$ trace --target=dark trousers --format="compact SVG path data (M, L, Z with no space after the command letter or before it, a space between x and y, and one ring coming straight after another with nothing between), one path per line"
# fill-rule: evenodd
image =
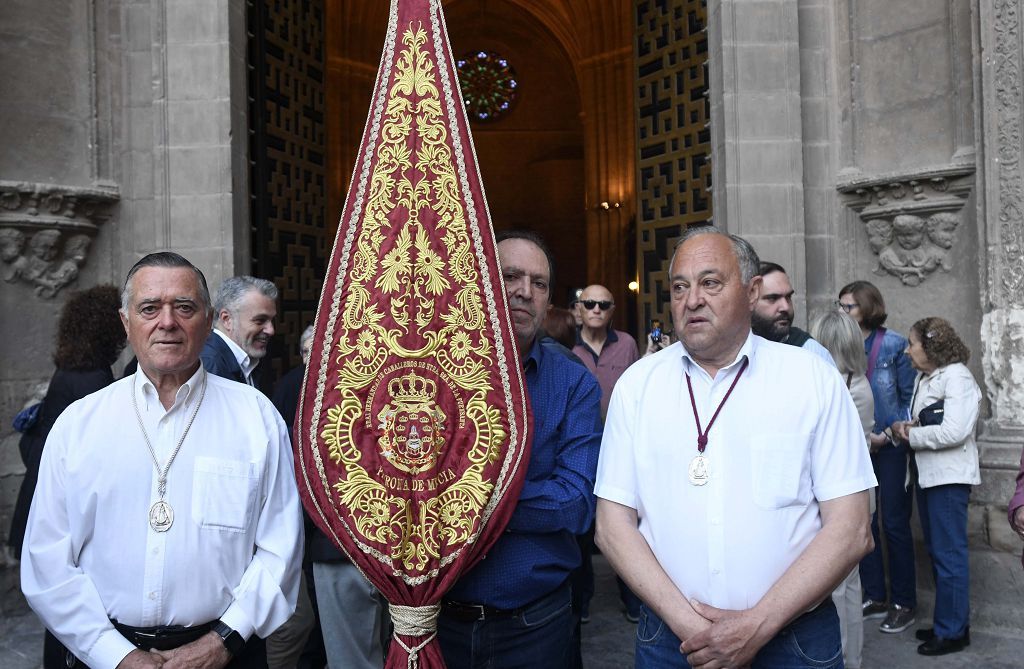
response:
M564 669L572 664L573 629L574 619L572 614L570 586L567 582L551 593L536 600L513 615L479 620L459 619L443 612L439 618L438 636L446 665L450 669Z
M971 486L964 484L948 484L918 489L919 514L924 537L932 563L932 572L936 590L933 623L935 634L945 639L960 638L965 634L969 621L969 559L967 529L967 513Z
M916 607L916 574L913 542L910 524L913 505L913 492L907 489L906 482L908 463L908 447L905 443L895 446L888 444L871 456L879 486L876 491L877 509L873 516L871 525L875 546L873 551L860 562L860 574L866 598L880 602L889 602L910 608ZM886 565L888 569L891 598L886 595ZM888 565L883 564L882 539L883 535ZM879 525L879 515L882 523L881 532Z
M46 630L44 637L44 650L43 665L44 669L89 669L88 665L71 653L50 631ZM232 669L267 669L265 641L253 635L247 642L242 653L233 659L226 667Z
M838 615L830 596L821 606L801 616L785 628L757 652L751 665L751 669L843 669L843 659ZM690 665L680 650L680 641L664 622L643 604L636 634L635 649L635 669L690 669Z

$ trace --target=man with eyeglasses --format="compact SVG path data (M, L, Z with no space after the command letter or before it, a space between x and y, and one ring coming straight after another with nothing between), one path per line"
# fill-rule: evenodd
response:
M751 324L754 334L769 340L799 347L818 356L834 367L835 363L830 353L805 331L793 325L795 311L792 298L795 293L785 269L780 265L770 262L760 262L759 271L762 278L760 293L753 310Z
M614 329L611 325L615 307L613 296L607 288L594 283L582 291L578 305L582 320L573 351L597 379L601 388L601 415L603 420L606 415L613 387L624 371L639 358L638 346L632 336L625 332Z

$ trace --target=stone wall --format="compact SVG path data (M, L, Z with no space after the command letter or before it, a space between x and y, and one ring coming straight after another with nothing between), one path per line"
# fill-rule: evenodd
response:
M12 504L22 477L11 421L38 383L52 375L51 356L57 316L69 291L107 281L119 285L127 268L145 253L166 248L180 251L203 269L212 286L248 263L247 131L244 4L227 0L84 0L80 2L10 0L0 4L0 38L4 43L0 107L0 247L0 357L4 362L0 369L0 530L5 538Z

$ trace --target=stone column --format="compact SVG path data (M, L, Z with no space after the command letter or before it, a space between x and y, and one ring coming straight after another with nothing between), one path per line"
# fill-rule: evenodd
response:
M750 241L763 259L778 262L789 270L798 293L804 294L805 243L801 100L801 75L798 0L767 0L759 3L734 0L710 0L708 14L711 91L711 121L713 210L715 224Z
M991 411L980 442L984 482L976 497L985 504L988 536L992 545L1020 551L1020 540L1008 530L1004 508L1011 494L1024 440L1024 250L1024 183L1022 133L1024 102L1022 98L1022 4L1020 0L982 0L979 5L981 91L983 160L979 162L979 185L985 196L979 199L978 216L987 240L988 271L981 295L984 313L981 327L982 359L986 392Z
M245 3L222 0L123 0L122 5L124 84L124 106L120 120L123 133L121 160L124 176L124 230L120 238L124 270L140 256L155 250L172 249L182 253L203 270L213 288L224 278L249 269L249 187Z

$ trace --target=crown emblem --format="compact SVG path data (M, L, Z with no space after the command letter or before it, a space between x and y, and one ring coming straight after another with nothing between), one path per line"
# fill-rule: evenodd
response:
M393 400L401 404L420 404L432 400L436 393L436 384L433 380L417 375L414 371L403 376L393 379L389 382L388 391Z
M378 414L379 445L382 455L398 469L413 474L433 468L444 444L445 414L435 403L437 385L434 380L410 371L404 375L390 380L386 386L391 401L382 408Z

